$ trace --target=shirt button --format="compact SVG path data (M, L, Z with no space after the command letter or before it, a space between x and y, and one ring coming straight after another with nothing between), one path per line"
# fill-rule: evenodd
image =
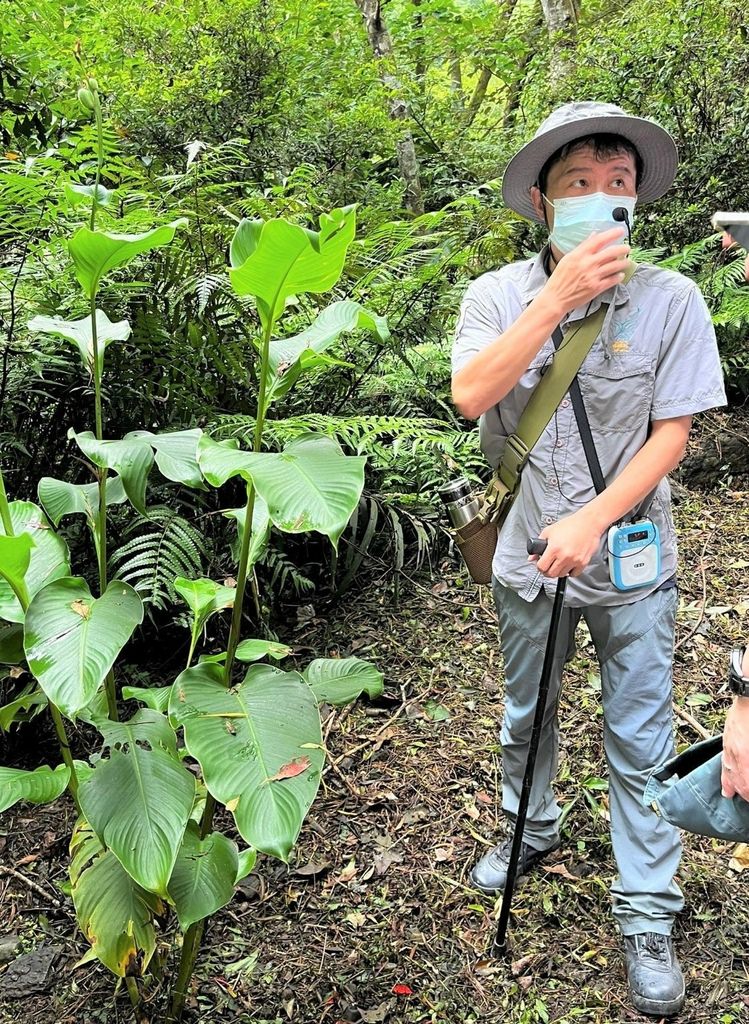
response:
M544 517L544 523L547 525L552 525L554 521L553 517L549 516L545 516L547 517Z
M564 443L561 439L556 441L555 447L558 448L562 448L564 445Z
M570 403L569 399L564 398L561 404L561 408L565 408L569 407Z
M554 486L556 486L558 482L557 477L553 475L549 477L549 483Z

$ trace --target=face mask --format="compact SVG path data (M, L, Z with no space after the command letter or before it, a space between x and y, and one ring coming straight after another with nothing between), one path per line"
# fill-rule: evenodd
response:
M591 233L605 231L620 224L626 233L626 225L613 219L613 210L621 206L628 211L630 227L634 221L635 197L615 196L600 192L595 194L558 199L553 202L543 197L554 208L554 223L549 239L559 251L565 254L571 251L589 237Z

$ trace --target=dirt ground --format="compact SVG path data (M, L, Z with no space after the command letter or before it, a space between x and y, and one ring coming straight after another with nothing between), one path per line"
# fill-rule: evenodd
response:
M365 591L303 622L289 638L301 663L313 656L354 654L375 661L386 674L386 696L329 714L324 725L331 758L290 867L263 857L229 906L211 921L188 1003L188 1024L256 1024L361 1022L365 1024L472 1024L476 1022L609 1024L645 1020L628 1007L622 962L609 908L608 886L615 871L607 831L606 767L602 755L599 679L590 644L580 632L578 655L566 674L561 710L562 753L557 792L566 814L563 846L539 872L522 881L516 894L511 956L505 961L487 956L498 907L466 884L469 867L496 840L502 826L497 794L501 765L496 723L502 712L502 679L494 614L485 591L469 583L455 562L447 559L428 576L401 578L396 608L391 579L373 574ZM59 884L63 882L73 808L65 798L46 808L13 807L0 821L0 961L38 948L52 952L40 993L0 1002L0 1024L112 1024L133 1019L126 994L100 965L75 966L87 950ZM678 742L683 747L701 738L690 718L712 733L719 730L729 699L724 686L727 650L749 633L748 493L727 490L710 498L684 491L677 512L681 536L680 605L675 666ZM679 879L687 901L676 935L687 982L687 1001L679 1022L749 1022L749 864L731 844L687 836ZM145 1020L162 1020L165 990L155 978L150 985Z

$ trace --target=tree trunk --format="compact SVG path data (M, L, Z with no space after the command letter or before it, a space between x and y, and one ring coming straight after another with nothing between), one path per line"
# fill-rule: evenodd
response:
M363 17L369 41L375 56L382 64L381 79L391 93L390 117L396 121L406 121L409 111L402 84L388 69L388 65L392 63L392 43L382 16L380 0L355 0ZM404 127L397 149L400 172L405 185L405 199L407 208L416 215L422 214L424 210L419 174L419 166L412 134L408 128Z
M486 96L488 86L492 76L492 69L484 67L481 72L468 105L466 112L465 122L468 127L472 124Z
M574 48L579 9L576 0L541 0L544 17L552 43L549 78L552 88L558 87L565 78L574 58Z

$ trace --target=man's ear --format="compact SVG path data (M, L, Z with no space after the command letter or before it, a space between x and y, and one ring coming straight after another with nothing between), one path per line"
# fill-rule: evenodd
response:
M539 216L548 227L548 222L546 208L540 189L534 184L530 189L530 198L534 208Z

